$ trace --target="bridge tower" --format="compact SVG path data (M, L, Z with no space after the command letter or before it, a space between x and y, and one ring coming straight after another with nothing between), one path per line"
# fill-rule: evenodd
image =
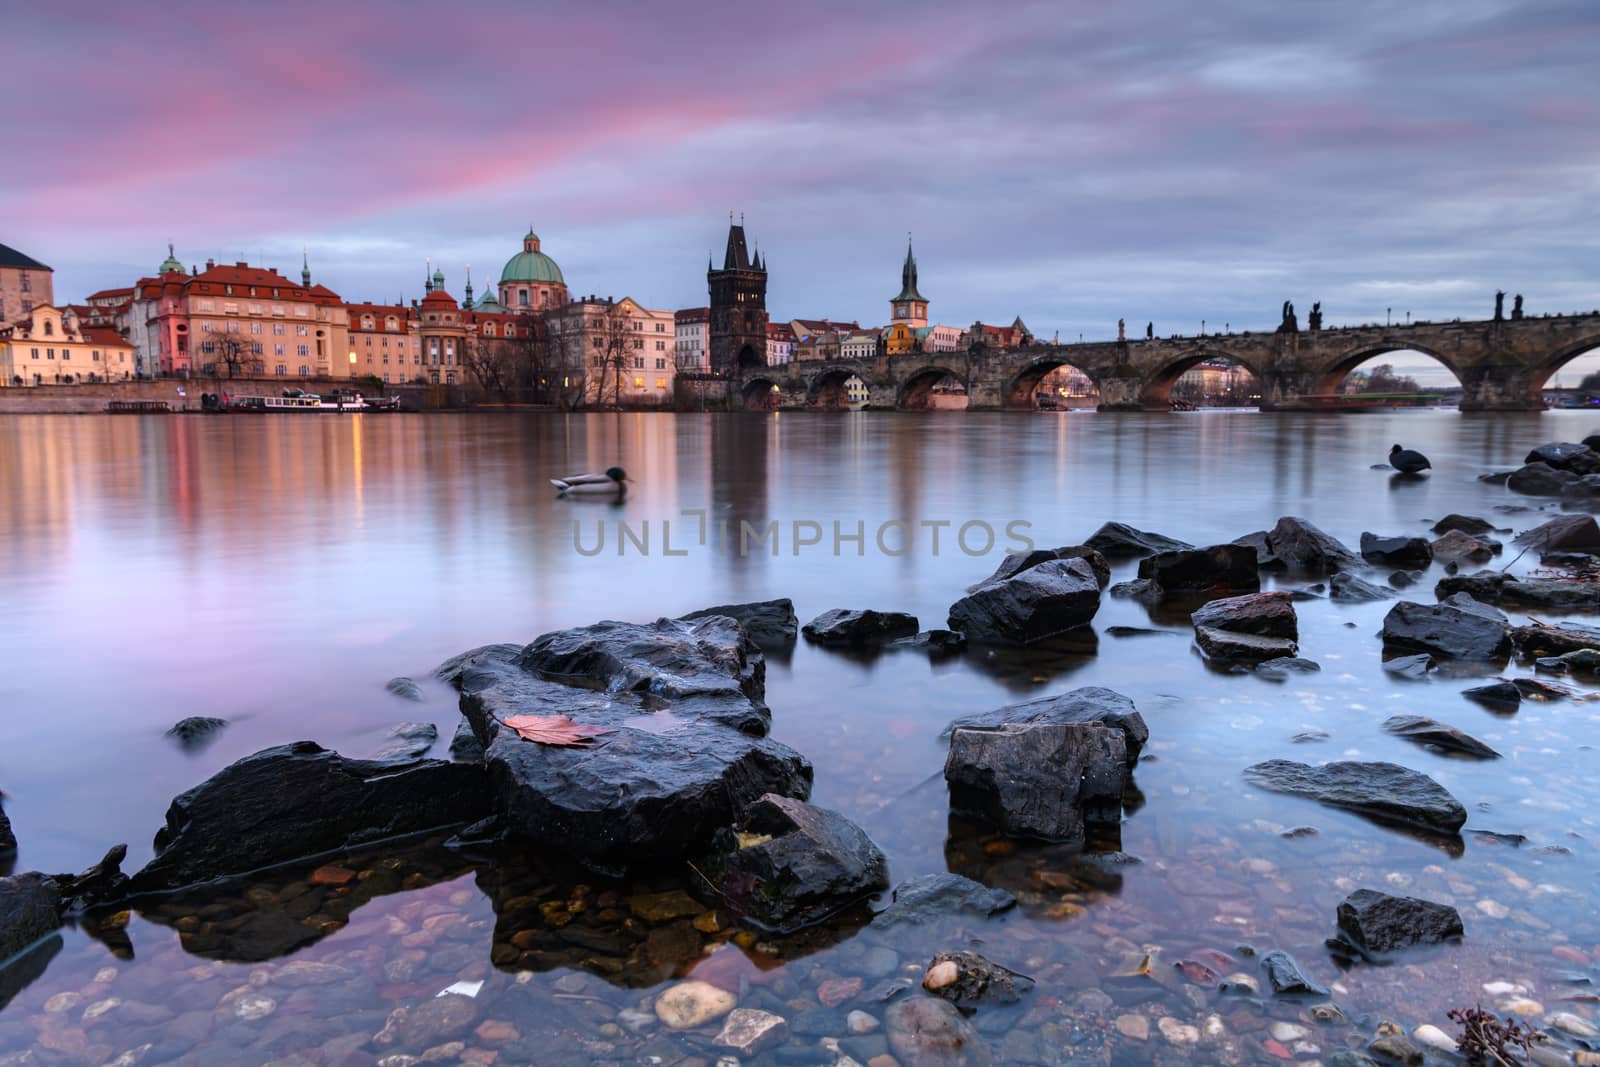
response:
M917 265L909 238L907 252L902 269L902 285L900 291L891 301L892 324L903 324L915 330L928 326L928 301L918 290Z
M765 366L768 314L765 305L768 273L766 264L757 252L753 258L748 250L743 223L733 224L731 217L723 268L717 271L708 262L709 312L709 363L713 374L734 375L741 367Z

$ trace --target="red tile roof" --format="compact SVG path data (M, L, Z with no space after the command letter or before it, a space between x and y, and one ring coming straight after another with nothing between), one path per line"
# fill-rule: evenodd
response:
M80 332L88 342L111 348L126 348L131 350L135 347L114 330L107 327L83 327Z

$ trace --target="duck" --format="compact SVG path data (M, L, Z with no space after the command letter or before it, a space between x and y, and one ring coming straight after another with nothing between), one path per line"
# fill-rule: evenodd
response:
M619 496L625 493L628 482L625 471L619 467L610 467L603 473L590 473L550 479L550 483L555 487L560 494L614 494Z
M1431 464L1427 457L1417 451L1403 448L1399 443L1393 445L1388 458L1389 464L1401 473L1414 474L1431 468Z

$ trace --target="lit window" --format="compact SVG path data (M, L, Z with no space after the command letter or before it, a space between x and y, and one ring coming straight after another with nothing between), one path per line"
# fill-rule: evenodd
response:
M643 388L645 383L644 378L640 377L635 377L633 381L635 388Z
M660 389L665 388L667 383L665 378L656 378L656 388Z

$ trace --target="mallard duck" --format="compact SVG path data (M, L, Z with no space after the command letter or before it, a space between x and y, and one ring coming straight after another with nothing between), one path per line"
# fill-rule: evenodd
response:
M584 474L552 479L551 484L562 494L609 494L620 495L626 492L627 478L624 470L619 467L611 467L602 474Z
M1431 464L1427 457L1417 451L1403 448L1400 444L1394 444L1389 455L1389 464L1398 471L1408 474L1414 474L1426 469L1431 469Z

